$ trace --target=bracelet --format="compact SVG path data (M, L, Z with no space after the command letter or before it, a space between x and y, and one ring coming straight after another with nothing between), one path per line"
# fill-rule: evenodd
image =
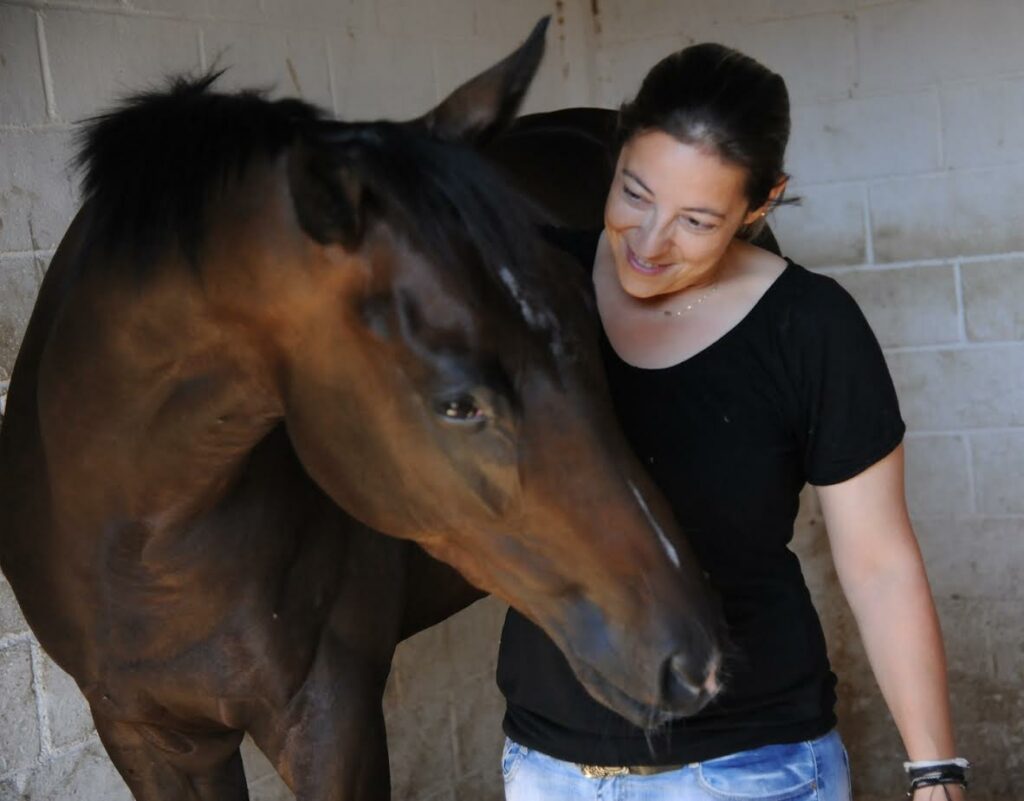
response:
M966 790L968 784L966 772L970 767L970 763L965 759L959 758L944 760L929 760L909 762L904 762L904 769L910 781L910 785L907 796L912 797L917 790L933 786L958 785Z

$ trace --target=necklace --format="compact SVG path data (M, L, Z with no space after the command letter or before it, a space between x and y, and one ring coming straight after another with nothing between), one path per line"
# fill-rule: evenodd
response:
M719 285L715 283L703 294L680 309L663 309L662 314L666 316L682 316L697 306L701 305L717 291Z

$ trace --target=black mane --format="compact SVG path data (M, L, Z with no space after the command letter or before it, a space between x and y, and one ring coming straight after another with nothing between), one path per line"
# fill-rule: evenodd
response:
M166 90L138 93L110 112L90 120L80 136L76 164L84 170L84 195L90 209L89 235L92 244L116 252L126 252L145 263L145 256L176 243L189 260L195 262L202 239L202 222L207 203L216 190L240 174L255 156L273 157L291 142L298 125L322 118L322 113L312 105L293 99L270 102L258 91L223 94L206 91L221 73L215 72L194 79L174 78Z
M555 322L550 310L550 273L544 276L538 229L541 213L507 185L496 169L469 148L442 142L415 125L388 122L348 123L331 121L315 107L294 99L271 101L255 90L223 95L209 91L217 72L197 79L174 79L167 90L136 95L111 112L91 120L83 134L76 163L84 169L90 245L132 256L136 270L143 274L161 249L176 245L192 264L198 264L206 208L221 187L238 177L254 157L272 158L299 138L325 156L323 163L342 168L362 186L360 217L382 216L438 265L454 268L461 264L481 268L498 294L536 329L547 329ZM336 177L334 170L324 170L324 181ZM303 224L312 237L318 233Z

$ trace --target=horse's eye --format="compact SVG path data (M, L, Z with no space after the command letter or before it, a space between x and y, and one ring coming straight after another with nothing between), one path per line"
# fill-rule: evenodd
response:
M468 394L443 400L437 403L437 413L447 421L458 423L476 423L481 422L487 417L473 397Z

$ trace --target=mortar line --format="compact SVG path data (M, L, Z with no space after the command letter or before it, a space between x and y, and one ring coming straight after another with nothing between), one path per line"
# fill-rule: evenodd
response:
M953 265L955 282L956 305L958 325L958 334L961 342L968 343L968 338L966 332L966 321L965 317L966 313L963 294L962 275L961 263L960 260L956 260Z
M871 218L871 210L869 184L865 182L861 185L862 193L862 205L863 221L865 241L865 259L870 264L875 264L875 256Z
M973 450L969 434L962 437L966 458L966 474L970 500L969 511L973 514L977 514L978 507L977 488L974 467Z
M202 26L197 26L197 43L199 64L201 73L205 75L208 71L209 67L208 66L204 31Z
M955 342L920 345L895 346L883 348L883 353L890 354L945 351L960 352L979 350L990 348L1003 349L1014 347L1024 347L1024 341L1018 340L994 340L992 341L959 343Z
M918 267L941 266L951 265L954 261L958 261L965 265L989 262L1003 262L1024 259L1024 251L1004 251L1006 252L971 255L952 255L945 257L926 258L906 260L897 260L875 264L865 263L842 265L822 265L811 268L816 272L828 274L856 271L868 271L901 269Z
M36 32L45 101L48 121L55 122L60 120L56 105L55 94L49 60L48 48L42 11L36 11Z
M20 644L31 641L31 634L28 632L18 632L20 633L10 634L0 637L0 651L6 650Z
M43 675L44 661L41 648L36 641L30 640L30 647L31 663L33 678L33 691L35 698L40 737L41 755L47 757L53 757L53 748L48 711L45 704L46 690Z
M991 426L987 427L947 429L919 429L907 430L906 438L945 436L968 436L974 434L1024 434L1024 426Z

